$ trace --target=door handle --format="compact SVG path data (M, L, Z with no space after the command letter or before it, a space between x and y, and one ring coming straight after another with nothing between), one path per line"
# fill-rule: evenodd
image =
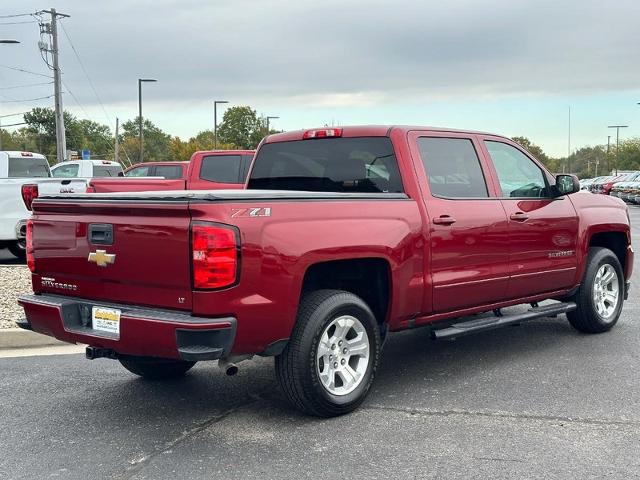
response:
M529 216L522 212L517 212L512 214L511 214L509 218L512 220L517 221L526 221L529 217Z
M433 222L434 224L443 225L449 225L454 224L456 220L452 217L448 215L442 215L439 217L433 218Z

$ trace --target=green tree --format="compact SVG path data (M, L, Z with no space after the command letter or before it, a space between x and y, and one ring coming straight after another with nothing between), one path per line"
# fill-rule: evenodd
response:
M529 138L522 136L512 137L512 140L517 143L524 148L529 152L537 159L545 165L551 172L555 172L559 171L561 164L559 160L548 156L541 147L533 143Z
M171 160L170 153L171 136L163 131L149 120L145 119L143 123L144 161L162 161ZM140 161L139 156L139 128L138 117L134 119L126 122L122 124L123 133L121 135L120 140L130 157L132 162L136 163Z
M218 128L218 137L221 142L226 144L233 145L241 149L254 149L265 135L266 123L264 117L258 117L257 112L248 106L238 106L227 109Z

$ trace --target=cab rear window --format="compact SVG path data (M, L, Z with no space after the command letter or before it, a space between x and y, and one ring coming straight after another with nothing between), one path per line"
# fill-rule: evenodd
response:
M23 157L8 158L8 178L33 177L51 177L47 160L43 158Z
M342 137L273 143L263 145L256 156L248 184L248 189L263 189L309 191L372 193L402 193L403 188L395 154L390 139L386 137L362 137L346 138Z
M123 170L120 166L114 165L94 165L93 172L93 177L116 177L120 175Z

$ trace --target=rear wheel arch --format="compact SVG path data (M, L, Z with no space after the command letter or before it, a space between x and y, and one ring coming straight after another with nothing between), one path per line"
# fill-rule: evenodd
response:
M299 301L312 292L324 289L331 289L342 290L353 293L362 299L371 309L375 316L378 323L381 327L385 325L391 309L392 288L391 265L387 259L379 257L355 258L334 260L312 264L307 267L304 274L301 287Z

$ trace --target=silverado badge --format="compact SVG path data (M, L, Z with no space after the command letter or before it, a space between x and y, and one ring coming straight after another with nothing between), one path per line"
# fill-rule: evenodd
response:
M116 256L115 254L109 254L104 250L97 249L95 253L94 252L90 252L88 257L88 261L96 263L98 266L105 267L109 264L114 264Z

